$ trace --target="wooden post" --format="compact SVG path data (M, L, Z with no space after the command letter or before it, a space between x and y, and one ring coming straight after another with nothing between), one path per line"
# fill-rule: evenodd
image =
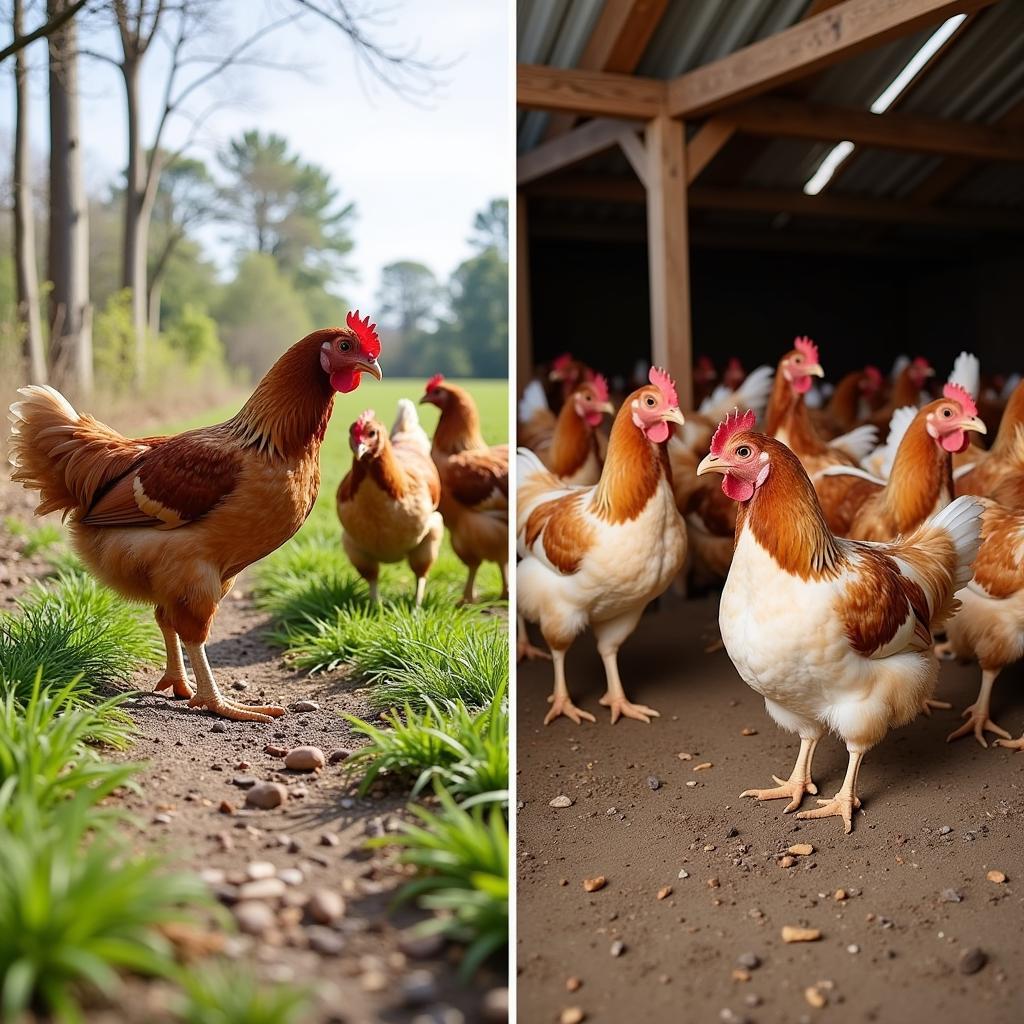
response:
M523 390L532 377L534 364L530 297L528 220L527 199L520 191L517 196L516 241L517 269L516 280L517 335L516 340L517 366L517 395L521 395Z
M647 185L647 223L652 345L652 362L668 369L675 379L682 409L692 409L692 352L690 300L684 124L662 113L649 122L645 132L648 160Z

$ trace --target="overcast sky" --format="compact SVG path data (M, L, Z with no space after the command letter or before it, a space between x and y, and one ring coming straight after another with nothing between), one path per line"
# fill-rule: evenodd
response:
M360 273L359 283L344 283L342 292L363 309L374 309L381 267L397 259L419 259L444 279L470 251L466 243L474 212L495 196L508 196L513 166L508 94L509 24L507 0L354 0L355 6L383 12L372 33L380 42L401 47L416 44L418 55L450 65L436 73L442 84L426 99L412 103L375 83L358 65L346 37L310 15L274 33L258 47L259 56L271 62L301 66L303 74L265 68L236 69L189 105L194 114L221 100L229 101L207 120L193 152L209 161L226 140L252 126L284 135L302 158L327 168L345 200L355 200L358 212L352 261ZM89 187L98 191L122 172L125 162L123 87L117 69L88 58L82 62L83 134ZM225 27L208 52L216 54L290 7L288 0L223 0ZM47 126L44 44L31 47L34 147L43 155ZM145 140L152 140L166 65L164 53L152 52L144 82ZM9 143L14 118L10 60L0 76L0 130ZM203 236L223 266L232 256L215 228ZM192 129L181 119L168 129L167 143L178 145ZM87 44L114 54L115 39L89 31Z

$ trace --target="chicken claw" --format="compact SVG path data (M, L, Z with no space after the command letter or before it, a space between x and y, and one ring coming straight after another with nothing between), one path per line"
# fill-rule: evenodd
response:
M600 699L599 704L611 708L611 724L614 725L620 717L626 717L650 724L651 718L660 717L660 713L653 709L643 705L632 703L623 696L619 697L606 694Z
M947 736L947 743L972 733L982 747L987 749L988 745L984 738L984 732L988 731L1005 740L1010 740L1012 735L993 722L986 714L982 714L976 705L970 705L961 715L968 720Z
M740 794L741 798L750 797L760 800L768 800L789 798L790 802L784 809L784 813L790 813L799 807L805 794L809 793L816 795L818 791L817 786L809 779L805 781L798 779L783 780L773 774L772 779L778 784L777 788L767 789L749 789Z
M953 707L951 703L927 698L923 702L920 710L925 716L930 717L932 710L949 710Z
M568 696L557 697L549 695L548 700L552 705L544 720L544 724L548 725L558 717L564 715L580 726L584 719L592 723L597 722L594 715L576 707Z
M524 659L529 660L552 660L551 654L541 648L535 646L526 638L520 637L517 641L517 662Z
M994 740L993 745L1015 750L1017 752L1024 752L1024 734L1019 739L1005 739L1001 738Z
M853 828L852 817L853 809L861 807L861 801L857 797L839 792L831 800L821 799L817 801L821 806L813 810L797 812L796 818L804 820L817 819L833 816L841 816L844 822L844 834L850 834Z
M187 678L182 676L165 673L157 683L153 692L159 692L163 690L172 690L174 698L187 698L191 699L195 694Z
M933 646L934 655L940 660L945 661L951 661L956 659L956 652L951 644L948 640Z
M250 721L267 723L272 722L274 718L285 715L285 708L276 705L260 706L243 705L217 694L204 697L197 694L189 701L189 707L205 708L222 717L237 721Z

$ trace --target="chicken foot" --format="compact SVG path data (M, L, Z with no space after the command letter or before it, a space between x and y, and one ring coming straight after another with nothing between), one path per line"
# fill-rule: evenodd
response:
M741 798L750 797L760 800L767 800L789 798L790 802L784 809L784 813L789 813L799 808L805 793L817 794L818 790L811 777L811 765L814 751L818 741L817 737L807 738L802 737L800 748L795 765L787 781L773 775L772 779L777 783L777 788L767 789L749 789L741 793Z
M547 699L552 706L545 717L543 724L547 725L557 717L564 715L579 725L584 719L592 723L597 721L593 715L576 707L570 698L565 678L564 670L566 651L552 648L555 678L553 694Z
M192 698L194 693L186 673L179 636L172 627L160 621L158 613L157 622L165 643L166 653L166 666L164 674L155 686L154 692L171 689L175 698Z
M947 742L951 742L973 732L974 736L981 746L987 748L988 745L984 737L984 731L990 731L1005 740L1010 740L1010 733L1003 729L991 720L990 715L991 693L999 671L983 670L981 687L976 702L964 710L961 716L967 719L960 727L948 735Z
M190 707L206 708L221 716L232 720L241 721L271 722L274 718L285 714L285 709L277 705L255 706L241 704L222 695L214 679L211 668L206 656L204 643L192 643L186 642L185 646L196 678L197 690L189 703Z
M607 691L598 702L611 710L611 724L615 724L621 716L649 724L652 718L661 717L658 711L644 705L634 704L626 698L617 663L617 656L620 646L634 631L643 611L642 607L617 618L594 624L593 628L598 642L598 650L603 662L607 679Z
M1018 752L1024 752L1024 733L1020 738L1016 739L1006 738L999 738L993 741L995 746L1012 749Z
M849 762L847 772L842 787L831 799L818 799L819 807L813 810L797 812L796 818L805 820L823 818L831 816L840 816L844 820L844 834L851 834L853 827L852 816L853 810L861 807L861 802L856 795L857 778L865 752L851 751L849 753Z

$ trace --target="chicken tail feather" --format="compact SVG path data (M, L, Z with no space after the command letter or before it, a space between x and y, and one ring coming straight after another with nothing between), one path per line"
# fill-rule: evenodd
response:
M10 461L13 467L12 480L40 493L37 516L61 510L65 515L78 509L87 509L104 485L124 474L149 446L134 442L89 416L79 414L63 395L51 387L34 385L18 390L23 399L10 405Z

